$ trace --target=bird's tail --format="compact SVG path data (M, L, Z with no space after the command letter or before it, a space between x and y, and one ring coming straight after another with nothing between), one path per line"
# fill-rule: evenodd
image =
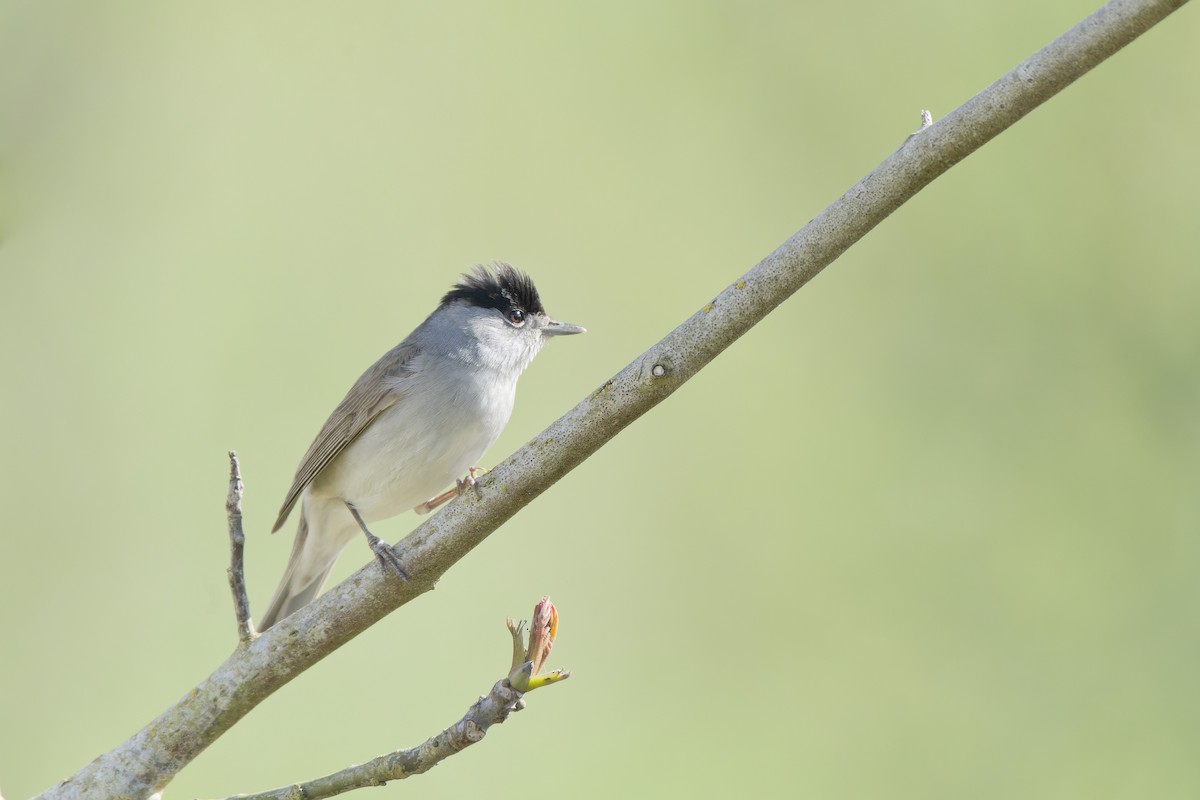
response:
M305 515L301 513L299 525L288 564L283 577L257 627L261 633L313 600L322 589L337 558L337 551L333 552L332 557L314 575L311 566L307 570L301 567L302 562L310 560L313 554L304 552L308 537L308 526Z

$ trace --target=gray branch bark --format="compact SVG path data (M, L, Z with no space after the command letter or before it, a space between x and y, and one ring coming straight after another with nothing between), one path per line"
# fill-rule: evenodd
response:
M913 195L960 161L1184 4L1187 0L1113 0L941 120L919 131L869 174L762 261L490 473L482 483L482 500L468 494L409 534L397 547L411 579L407 584L388 578L375 562L234 653L194 690L123 744L96 759L67 780L41 794L42 798L144 798L160 790L187 764L267 696L393 610L433 587L441 575L494 530L637 418L662 401Z

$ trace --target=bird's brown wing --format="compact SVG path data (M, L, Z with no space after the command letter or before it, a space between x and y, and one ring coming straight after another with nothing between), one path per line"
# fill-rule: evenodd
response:
M365 430L378 415L401 399L404 391L396 389L396 379L411 371L411 362L418 350L406 340L383 356L359 378L330 416L302 459L275 523L272 533L280 529L303 491L330 462Z

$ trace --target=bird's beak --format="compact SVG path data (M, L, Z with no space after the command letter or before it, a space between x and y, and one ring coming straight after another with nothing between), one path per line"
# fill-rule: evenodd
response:
M578 325L551 320L548 320L540 331L545 335L553 336L585 333L587 329Z

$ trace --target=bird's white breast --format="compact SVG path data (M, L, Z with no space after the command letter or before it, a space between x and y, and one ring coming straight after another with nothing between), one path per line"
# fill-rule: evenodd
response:
M517 376L508 377L489 370L440 369L437 365L424 364L396 384L397 402L382 412L317 478L310 488L313 493L350 502L368 522L400 514L435 496L467 472L496 440L512 413Z

